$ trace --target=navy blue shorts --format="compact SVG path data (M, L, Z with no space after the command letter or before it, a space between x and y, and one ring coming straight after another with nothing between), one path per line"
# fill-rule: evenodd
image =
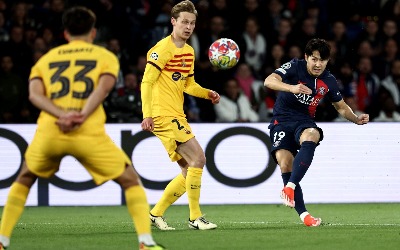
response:
M275 152L280 149L285 149L291 152L295 157L300 147L299 141L302 133L305 129L310 128L316 128L320 133L320 139L317 145L319 145L319 142L323 140L323 133L322 129L318 127L314 121L310 120L305 121L283 122L276 124L271 123L268 128L270 129L270 137L272 145L271 154L276 163L277 163Z

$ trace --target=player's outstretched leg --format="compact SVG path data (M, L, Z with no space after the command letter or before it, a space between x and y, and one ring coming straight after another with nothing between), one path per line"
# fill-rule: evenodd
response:
M154 206L150 212L150 220L153 226L161 230L175 230L175 228L169 226L165 220L163 216L168 207L174 203L178 199L186 192L186 181L184 176L180 173L168 184L164 191L162 196L155 206Z

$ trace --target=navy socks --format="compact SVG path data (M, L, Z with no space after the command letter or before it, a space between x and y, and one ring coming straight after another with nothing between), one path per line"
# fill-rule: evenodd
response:
M303 193L301 187L299 183L295 183L296 185L296 187L294 193L295 209L298 214L301 215L302 213L307 211L305 205L303 197ZM292 173L290 172L286 173L282 173L282 177L284 185L286 186L290 178Z

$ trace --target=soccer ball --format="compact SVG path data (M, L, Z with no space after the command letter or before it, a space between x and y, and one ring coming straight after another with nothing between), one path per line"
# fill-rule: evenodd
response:
M227 38L220 38L212 43L209 49L208 53L209 59L212 65L221 69L229 69L235 66L238 62L240 58L240 50L236 42L231 39Z

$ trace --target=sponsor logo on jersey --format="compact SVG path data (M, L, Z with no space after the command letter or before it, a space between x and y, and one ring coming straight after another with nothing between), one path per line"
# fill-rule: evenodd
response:
M172 78L174 81L178 81L181 77L181 73L179 72L175 72L172 74Z
M156 52L152 52L154 53L151 53L150 58L154 60L158 60L158 54Z

